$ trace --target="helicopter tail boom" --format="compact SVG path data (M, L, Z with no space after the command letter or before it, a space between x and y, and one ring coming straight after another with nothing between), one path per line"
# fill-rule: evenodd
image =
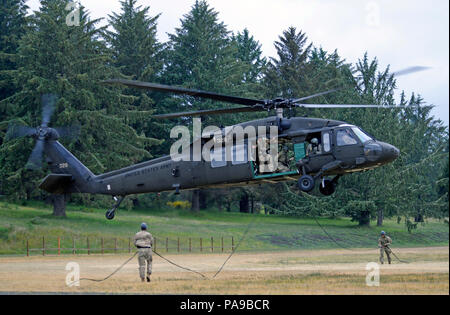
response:
M63 146L57 141L49 141L45 143L45 148L44 150L47 156L47 161L52 173L45 178L41 183L40 188L48 192L56 194L73 193L96 193L95 182L95 175Z

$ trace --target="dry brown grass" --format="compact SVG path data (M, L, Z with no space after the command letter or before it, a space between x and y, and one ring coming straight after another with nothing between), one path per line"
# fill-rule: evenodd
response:
M204 280L196 274L181 271L158 257L154 256L154 275L150 284L140 283L137 272L137 261L133 260L111 279L101 283L82 281L80 287L67 287L65 283L66 274L65 267L68 262L78 262L81 268L81 277L102 278L109 274L124 262L128 257L123 255L109 256L17 257L0 257L0 292L54 292L77 293L81 292L167 294L449 294L449 247L437 247L435 248L423 248L397 249L396 252L407 264L396 262L392 265L381 265L381 283L379 287L367 287L365 283L366 272L365 267L368 262L377 261L378 250L358 250L354 251L338 250L297 251L270 253L254 253L236 254L229 262L222 273L214 280ZM182 265L206 273L210 278L227 257L221 254L204 254L202 255L168 255L167 257Z

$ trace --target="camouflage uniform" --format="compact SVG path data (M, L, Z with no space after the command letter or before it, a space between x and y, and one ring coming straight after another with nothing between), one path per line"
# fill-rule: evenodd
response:
M381 264L384 264L384 254L385 252L388 259L388 263L391 264L391 260L390 253L391 255L391 250L389 247L392 243L392 242L391 238L386 235L387 236L383 237L381 236L378 241L378 243L380 250L380 260Z
M277 172L283 173L284 172L289 172L290 170L288 166L287 159L287 152L283 150L278 154L278 165Z
M322 150L322 146L319 144L315 146L316 145L310 144L307 146L306 155L307 156L319 154L321 154Z
M139 271L141 280L145 280L146 262L147 264L147 276L149 277L152 273L152 249L154 241L152 236L149 232L145 231L141 231L135 234L134 240L134 244L138 249L138 253Z

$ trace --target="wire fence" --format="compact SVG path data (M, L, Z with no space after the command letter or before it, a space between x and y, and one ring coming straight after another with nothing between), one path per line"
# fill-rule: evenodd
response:
M45 236L39 239L26 239L26 256L39 255L45 256L48 255L74 255L109 254L130 253L135 250L133 238L102 238L104 237L69 238L65 237L47 238ZM160 252L171 253L228 253L233 251L235 247L235 242L234 237L212 237L188 238L154 238L153 249Z

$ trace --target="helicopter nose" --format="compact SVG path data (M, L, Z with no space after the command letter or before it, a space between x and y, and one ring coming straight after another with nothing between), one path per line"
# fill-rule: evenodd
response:
M400 153L400 150L394 146L386 143L381 143L383 149L382 152L382 162L387 163L389 163L395 160L399 157Z

